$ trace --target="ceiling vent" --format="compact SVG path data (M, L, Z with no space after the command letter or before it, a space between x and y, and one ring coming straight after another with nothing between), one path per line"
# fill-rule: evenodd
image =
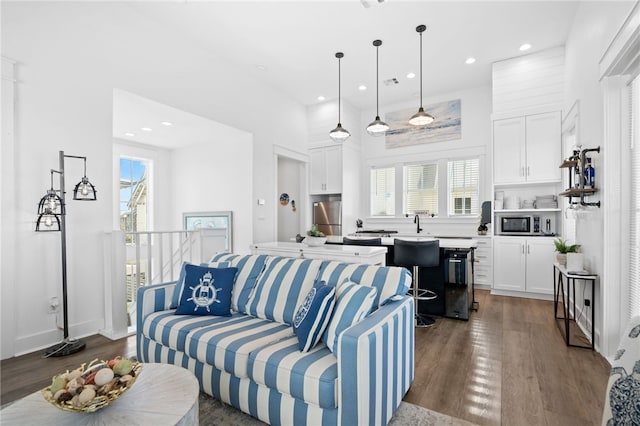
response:
M391 78L383 81L383 83L387 86L392 86L398 84L399 84L399 82L397 78Z

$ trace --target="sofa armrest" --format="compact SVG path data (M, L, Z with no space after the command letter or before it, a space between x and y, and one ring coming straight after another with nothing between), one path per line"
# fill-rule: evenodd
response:
M136 312L137 328L140 332L142 326L143 320L146 316L152 313L169 309L172 299L176 282L171 282L142 287L138 289L137 296Z
M383 306L359 323L351 327L338 337L338 377L340 385L338 392L338 401L339 417L341 425L386 425L399 405L414 379L414 303L411 297L404 296Z

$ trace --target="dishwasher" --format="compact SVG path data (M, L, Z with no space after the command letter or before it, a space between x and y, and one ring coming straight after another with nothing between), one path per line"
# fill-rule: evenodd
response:
M472 277L471 254L470 250L454 250L446 249L444 252L444 276L445 298L445 317L468 320L473 301L472 288Z

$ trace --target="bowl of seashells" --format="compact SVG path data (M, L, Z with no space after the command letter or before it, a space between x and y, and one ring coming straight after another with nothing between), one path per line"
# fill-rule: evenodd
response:
M142 370L142 365L136 361L125 358L117 357L107 361L93 360L89 365L83 364L77 369L56 375L52 379L51 385L45 388L41 392L46 400L55 406L66 411L82 413L88 413L96 411L107 406L131 388Z

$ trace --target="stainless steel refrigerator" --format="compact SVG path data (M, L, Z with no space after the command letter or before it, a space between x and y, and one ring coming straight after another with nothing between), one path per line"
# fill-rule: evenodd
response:
M324 201L320 202L313 202L313 224L317 225L319 230L326 235L342 235L341 201Z

